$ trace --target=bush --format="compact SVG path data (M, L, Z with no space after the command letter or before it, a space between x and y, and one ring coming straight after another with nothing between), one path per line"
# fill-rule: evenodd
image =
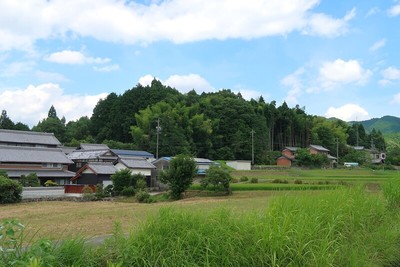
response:
M138 191L141 190L145 191L147 187L147 184L143 175L140 175L140 177L136 182L136 187L135 187Z
M258 178L253 178L255 177L251 178L250 182L253 183L258 183Z
M127 187L123 188L122 192L121 190L121 195L126 197L130 197L135 195L135 188L132 186Z
M114 186L111 184L107 185L104 189L104 193L107 197L112 196L114 196Z
M35 187L40 186L40 182L38 177L36 173L31 173L26 176L25 175L21 175L20 182L24 187Z
M99 199L101 199L107 196L105 192L102 184L97 184L96 187L95 197Z
M56 186L60 186L58 184L51 180L48 180L43 184L47 187Z
M231 181L231 183L237 183L240 181L236 178L232 178Z
M150 199L150 195L147 191L143 190L138 190L140 191L137 191L135 196L138 202L143 203L148 203Z
M97 197L95 197L93 189L90 186L86 185L85 185L82 190L83 196L83 200L87 201L91 201L95 199Z
M296 184L303 184L302 180L298 180L298 179L293 182Z
M206 171L206 177L203 179L202 184L203 188L207 188L209 184L210 185L211 185L213 190L216 191L223 191L227 193L228 194L230 194L231 190L230 189L230 182L232 178L229 172L220 168L216 166L212 167Z
M0 176L0 203L2 204L13 203L17 203L21 201L22 197L22 186L19 182L15 181L3 176Z
M249 178L245 176L242 176L240 179L241 182L245 182L249 180Z
M286 184L290 183L287 181L289 180L281 179L275 179L271 182L273 183Z
M116 195L120 195L124 189L125 187L129 187L131 185L132 179L131 171L128 169L123 169L119 171L118 171L110 177L113 183L115 196Z

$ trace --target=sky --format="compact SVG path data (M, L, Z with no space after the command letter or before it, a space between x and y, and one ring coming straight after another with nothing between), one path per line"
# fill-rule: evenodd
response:
M155 78L183 93L194 89L199 93L230 89L247 99L263 97L266 102L276 101L279 106L285 101L291 107L298 105L305 108L307 114L339 118L346 121L378 118L387 115L400 117L400 1L384 0L320 0L219 0L215 1L193 0L67 0L0 0L0 110L6 110L9 117L15 122L23 122L31 127L47 116L48 109L54 104L59 117L64 116L68 121L91 115L97 101L112 92L121 94L139 84L148 85Z

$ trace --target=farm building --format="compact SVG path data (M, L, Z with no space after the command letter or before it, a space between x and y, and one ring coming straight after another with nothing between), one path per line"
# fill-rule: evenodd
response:
M236 170L251 170L251 161L245 160L233 160L231 161L226 161L226 164L230 167L234 168Z
M108 186L106 185L112 184L111 176L119 170L111 163L107 162L90 162L92 163L85 164L76 174L71 180L75 184L95 185L99 184L103 184L103 186Z

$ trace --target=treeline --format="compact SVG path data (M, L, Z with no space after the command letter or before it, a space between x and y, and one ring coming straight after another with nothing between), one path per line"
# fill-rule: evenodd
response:
M368 134L360 123L351 125L343 121L306 114L305 109L298 106L290 108L285 102L279 106L273 101L267 104L261 96L257 101L253 99L249 101L227 89L214 93L206 93L198 94L193 90L186 94L182 94L175 89L164 85L159 81L153 80L150 86L143 86L139 84L121 95L112 93L98 102L91 117L82 117L78 120L66 123L64 118L59 118L54 107L50 108L48 116L31 129L35 131L53 132L62 143L72 147L82 142L106 143L111 147L145 150L161 156L168 156L184 153L212 159L251 159L254 154L255 163L268 164L274 162L277 154L286 146L307 147L311 144L321 145L331 150L331 154L341 156L349 153L349 145L354 146L359 145L368 148L375 147L380 150L385 150L385 141L381 132L373 130ZM12 129L8 116L4 110L0 119L0 128Z

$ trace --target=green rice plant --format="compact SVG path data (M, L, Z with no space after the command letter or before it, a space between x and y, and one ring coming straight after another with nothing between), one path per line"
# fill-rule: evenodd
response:
M387 180L383 185L383 192L389 206L393 208L396 207L400 207L400 178L398 177L394 177L392 178Z

